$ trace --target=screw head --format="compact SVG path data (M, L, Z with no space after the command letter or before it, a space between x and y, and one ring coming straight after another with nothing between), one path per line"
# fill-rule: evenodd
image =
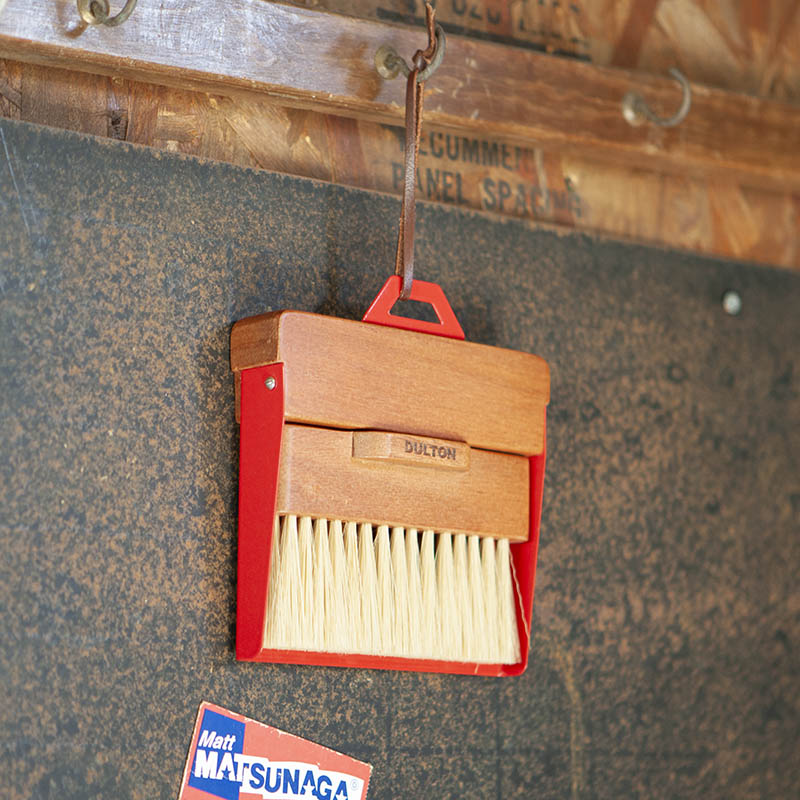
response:
M400 69L399 58L394 48L388 45L381 45L376 52L374 57L374 61L377 72L385 79L394 79L399 73Z
M636 127L641 125L645 122L645 118L641 111L640 107L641 97L634 92L628 92L623 98L621 106L624 119L632 126Z
M729 290L724 293L722 300L723 309L730 315L734 316L739 314L742 309L742 300L740 296L736 291Z
M275 388L276 384L276 379L273 377L268 377L265 381L265 385L268 390L272 390Z

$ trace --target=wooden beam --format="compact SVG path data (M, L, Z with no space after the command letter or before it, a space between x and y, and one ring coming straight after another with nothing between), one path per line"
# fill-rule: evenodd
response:
M0 56L223 94L253 93L270 96L287 105L398 125L402 122L403 81L385 81L374 71L373 56L380 44L391 43L403 54L412 54L424 38L421 31L254 0L196 1L189 13L181 0L139 5L129 20L117 28L82 27L73 0L9 0L0 17ZM800 107L694 85L692 111L678 128L630 127L623 119L619 104L627 90L641 90L653 107L667 113L679 103L680 92L674 81L451 35L445 61L426 91L425 120L443 129L469 133L676 174L723 176L748 185L800 190Z

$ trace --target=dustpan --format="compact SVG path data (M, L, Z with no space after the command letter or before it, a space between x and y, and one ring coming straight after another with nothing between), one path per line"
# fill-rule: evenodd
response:
M274 312L236 322L231 334L231 366L235 374L237 417L240 423L239 515L236 654L239 660L501 676L519 675L527 666L545 463L545 417L549 394L549 369L541 357L467 341L440 286L415 279L410 298L433 306L438 322L409 319L391 312L401 292L401 277L389 277L361 322L295 311ZM519 658L512 663L487 663L460 659L408 657L265 647L270 568L277 517L286 513L509 538Z

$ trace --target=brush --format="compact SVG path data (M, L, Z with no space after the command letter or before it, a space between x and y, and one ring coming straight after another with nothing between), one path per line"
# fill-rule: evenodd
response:
M447 323L455 320L438 287L415 280L414 287L432 287L425 296L437 312L440 324L406 320L372 307L363 323L298 312L277 312L243 320L234 326L230 345L241 431L237 656L243 659L506 675L524 670L527 658L544 465L544 416L550 388L546 362L529 354L465 342ZM388 281L375 304L388 290L400 290Z
M520 659L509 540L398 527L285 515L275 519L269 580L271 596L267 606L264 640L265 648L481 663L515 663Z

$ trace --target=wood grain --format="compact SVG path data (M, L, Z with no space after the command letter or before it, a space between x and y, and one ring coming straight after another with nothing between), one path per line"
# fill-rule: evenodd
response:
M795 201L791 191L773 192L723 180L711 181L613 165L582 157L568 157L538 148L520 148L500 139L455 135L424 122L417 183L418 201L450 204L498 214L731 258L751 260L782 267L800 267ZM2 116L82 131L92 114L106 120L106 135L166 150L397 194L402 180L402 133L395 127L274 105L270 100L217 96L0 59L0 76L5 76L19 106L0 97ZM712 209L725 207L725 213L712 213ZM93 132L103 136L101 124Z
M285 372L285 416L288 421L350 429L373 429L466 442L473 447L525 455L541 453L543 445L545 407L549 399L549 368L537 355L337 318L288 310L236 322L231 333L231 366L234 371L282 361Z
M12 119L20 119L22 115L22 94L21 77L24 69L21 63L0 60L0 116Z
M352 432L289 424L284 427L277 505L278 512L331 519L491 536L519 541L527 540L529 529L529 462L525 457L473 449L469 470L431 470L408 464L382 463L352 459Z
M618 66L665 76L670 67L679 66L691 81L788 102L800 102L800 4L795 0L741 0L730 4L700 0L478 0L438 0L437 17L448 32L585 60L601 66ZM308 5L358 17L420 25L424 17L424 0L297 0L297 5Z
M126 24L112 30L75 28L75 6L68 0L10 0L0 18L0 55L83 70L229 94L242 93L268 95L290 105L396 125L402 124L402 81L383 81L374 70L373 55L380 45L390 41L403 53L416 51L420 32L375 22L249 0L233 0L222 5L201 0L188 15L179 0L139 8ZM692 111L679 128L670 130L629 127L620 114L620 100L629 89L637 87L658 110L675 108L680 93L673 81L502 46L495 43L450 36L446 60L426 90L426 119L433 124L454 132L501 137L510 142L679 174L722 175L747 184L800 190L800 108L695 85Z

